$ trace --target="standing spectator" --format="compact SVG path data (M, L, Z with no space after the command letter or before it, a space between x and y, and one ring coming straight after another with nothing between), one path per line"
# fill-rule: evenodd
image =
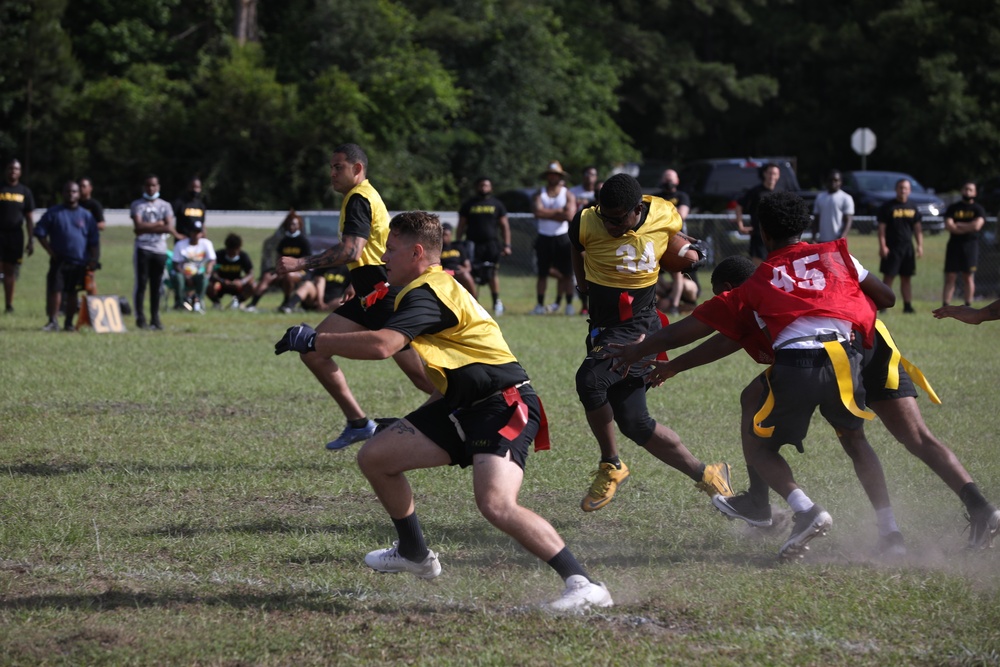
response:
M441 229L437 216L419 211L399 214L392 219L385 256L392 286L399 291L394 310L381 330L322 334L305 325L290 327L275 347L276 354L291 350L360 359L384 359L410 345L425 359L435 387L434 398L375 436L358 453L358 464L393 523L398 539L393 546L368 552L364 563L378 572L408 572L424 580L440 576L442 568L437 554L428 548L414 505L414 496L405 473L413 470L449 466L471 467L475 500L484 518L554 570L566 583L562 596L545 606L552 611L580 611L614 604L607 588L590 577L546 519L517 503L532 440L538 449L548 448L548 432L540 402L525 371L512 354L496 322L440 267Z
M501 316L505 309L500 297L499 276L499 258L510 256L512 252L511 243L511 232L507 211L503 203L492 195L492 182L488 177L482 176L475 181L476 195L464 202L459 209L458 226L455 237L459 241L466 239L474 244L472 263L477 282L490 284L494 316Z
M199 313L204 313L204 302L209 280L216 262L216 253L213 243L198 229L189 229L189 235L175 244L172 258L175 271L174 278L176 309L184 307ZM194 293L190 300L186 299L189 289Z
M735 211L737 228L741 234L750 234L749 255L756 265L760 264L768 254L760 234L760 228L756 223L756 210L762 195L774 191L780 178L780 169L775 163L767 163L759 168L758 172L761 183L748 190L738 201ZM750 216L750 225L745 224L745 214Z
M168 256L167 239L171 237L180 238L175 228L172 207L160 198L160 183L155 173L145 177L142 197L131 203L131 215L136 236L133 262L135 278L134 294L136 325L140 330L148 327L144 313L144 301L147 284L150 292L150 315L148 326L150 330L163 330L160 318L160 301L163 276Z
M975 202L977 187L974 182L966 182L962 187L962 200L950 205L945 214L945 229L951 234L946 248L945 277L942 298L942 306L948 306L954 294L958 272L963 274L963 294L966 307L970 306L974 298L975 290L975 274L978 262L980 229L984 226L986 213L983 207Z
M581 183L571 188L570 192L575 196L577 204L577 209L582 209L596 204L598 173L597 168L593 166L588 166L583 170Z
M538 234L535 245L537 262L536 305L532 313L537 315L557 311L564 295L566 299L566 315L572 315L574 310L571 300L574 291L568 225L577 210L575 196L564 186L564 180L567 175L558 161L552 161L540 177L546 179L546 184L533 197L533 212L536 218ZM557 296L553 305L546 307L545 300L547 281L550 274L557 279Z
M687 278L683 272L671 272L670 290L668 294L668 302L667 313L674 316L680 313L681 301L696 302L699 290L693 269L689 272L693 275ZM679 183L679 177L676 171L672 169L666 169L662 175L660 197L674 205L683 223L690 211L690 199L688 194L678 189ZM686 230L686 225L682 224L682 231Z
M812 229L814 242L827 242L846 237L851 228L854 211L854 202L852 197L841 189L842 179L841 171L831 170L827 177L827 190L818 194L815 200L813 208L813 222Z
M202 196L202 183L199 178L195 177L189 181L187 190L182 197L175 201L173 206L177 230L181 236L188 237L197 232L205 232L206 209Z
M591 333L587 340L587 354L576 374L577 391L589 426L601 449L601 458L590 489L581 502L582 511L591 512L606 506L629 475L628 467L619 458L615 434L615 422L624 435L666 464L686 474L706 493L731 496L728 463L705 465L692 454L674 431L652 419L647 409L646 396L649 363L636 364L624 373L612 369L612 362L605 358L603 350L613 343L630 343L659 330L662 325L655 307L655 291L660 260L673 237L680 232L682 223L674 206L659 198L643 194L637 180L624 172L609 178L601 191L600 206L582 210L572 221L569 233L574 250L573 264L579 286L589 295Z
M341 334L380 330L393 312L395 300L402 287L390 287L384 258L389 230L389 213L379 194L368 180L368 157L358 144L348 143L335 147L330 160L331 173L330 178L333 189L343 195L340 218L340 242L318 255L301 258L287 256L279 258L278 275L304 270L317 270L346 265L350 268L351 282L358 297L347 302L325 318L316 329L321 333ZM367 416L351 392L342 369L329 354L311 352L300 357L302 361L335 401L347 420L347 425L338 437L326 445L327 449L338 450L371 437L376 432L377 424ZM435 390L425 373L423 363L414 349L406 347L392 354L393 359L414 385L425 393L430 394Z
M451 275L474 296L476 295L475 283L472 277L472 266L466 250L465 243L452 241L452 225L443 222L442 226L443 234L443 245L441 253L441 263L444 270Z
M5 314L14 313L13 302L16 282L24 255L32 256L34 249L33 218L32 212L35 207L32 191L20 181L21 173L21 163L16 159L12 159L6 164L5 181L0 187L0 270L3 276L5 303ZM25 231L23 225L27 227L27 241L25 241Z
M270 288L276 280L283 291L283 299L278 310L287 307L289 300L306 274L306 270L281 271L281 258L288 257L297 260L303 260L311 254L311 245L308 239L302 232L302 219L292 208L282 223L283 236L277 246L278 263L275 268L264 272L261 277L260 283L256 286L252 300L246 308L247 312L256 312L256 307L262 297Z
M903 178L895 184L896 198L885 202L880 208L877 215L879 250L881 259L880 268L885 284L891 288L896 275L900 276L900 285L904 306L904 313L913 314L911 280L916 271L916 259L921 258L923 253L922 217L916 205L908 201L911 190L910 180ZM914 236L916 240L916 249L913 244Z
M224 244L224 252L217 256L215 265L211 274L207 295L213 303L213 307L221 307L221 295L232 295L231 308L239 308L241 300L252 298L255 285L253 274L253 264L249 255L242 251L242 238L233 232L226 237Z
M91 213L95 220L99 233L104 231L106 224L103 205L92 197L93 185L90 177L83 177L78 180L80 193L79 205ZM84 288L87 294L93 296L97 294L95 269L100 268L98 256L94 263L86 269L84 280Z
M77 311L77 292L82 288L86 269L94 264L98 255L99 237L96 221L90 212L79 205L80 189L76 182L68 181L63 188L63 204L48 209L32 232L51 258L46 281L46 309L49 322L43 327L43 331L58 331L57 315L61 302L65 308L65 331L73 331L73 319Z

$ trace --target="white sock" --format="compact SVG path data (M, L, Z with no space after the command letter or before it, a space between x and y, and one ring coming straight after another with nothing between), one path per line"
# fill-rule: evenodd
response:
M801 489L797 488L791 492L786 500L793 512L797 513L810 511L814 504L813 502Z
M898 527L891 507L888 507L876 510L876 516L879 534L882 538L893 532L898 532Z

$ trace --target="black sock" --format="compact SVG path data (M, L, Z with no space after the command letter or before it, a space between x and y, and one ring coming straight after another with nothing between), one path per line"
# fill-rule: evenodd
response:
M762 507L769 505L769 488L767 484L756 470L751 466L747 467L749 482L749 486L748 493L755 504Z
M569 577L575 575L583 576L592 581L584 569L579 563L566 546L546 563L555 570L564 581Z
M904 302L904 311L911 311L913 310L911 302Z
M982 494L975 483L969 482L963 486L959 492L959 498L970 511L984 507L988 502Z
M614 465L617 469L621 470L621 464L620 459L617 455L609 458L607 457L602 457L599 463L609 463Z
M420 563L428 556L429 550L426 545L418 518L414 512L402 519L392 519L399 538L398 553L404 558L413 562Z
M258 303L261 297L261 295L256 295L256 293L251 301L250 306L254 306L255 307Z
M500 296L498 292L494 292L491 294L492 298L493 306L496 307L497 302L500 301Z
M348 425L352 428L356 429L363 428L367 425L369 420L366 415L361 418L352 420L348 420Z
M706 468L706 464L702 463L694 474L689 475L695 483L700 483L704 477L704 472Z
M543 294L538 294L537 297L537 304L540 306L544 306L545 295Z

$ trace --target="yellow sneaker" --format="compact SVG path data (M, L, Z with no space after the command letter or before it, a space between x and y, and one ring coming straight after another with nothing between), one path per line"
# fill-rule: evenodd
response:
M722 461L722 463L710 464L706 466L701 482L696 483L696 487L700 490L706 493L711 497L717 494L726 497L735 495L730 484L730 465Z
M582 510L586 512L595 511L602 508L612 500L618 488L626 482L630 474L626 465L620 461L620 469L616 468L614 464L602 462L598 470L592 473L594 480L587 495L583 499L581 503Z

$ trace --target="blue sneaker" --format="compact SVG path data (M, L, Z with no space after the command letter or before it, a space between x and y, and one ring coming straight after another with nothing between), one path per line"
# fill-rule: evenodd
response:
M332 450L340 450L352 444L369 439L376 433L377 424L373 421L369 419L367 423L364 427L358 428L352 428L349 424L345 428L335 441L328 442L325 449Z

